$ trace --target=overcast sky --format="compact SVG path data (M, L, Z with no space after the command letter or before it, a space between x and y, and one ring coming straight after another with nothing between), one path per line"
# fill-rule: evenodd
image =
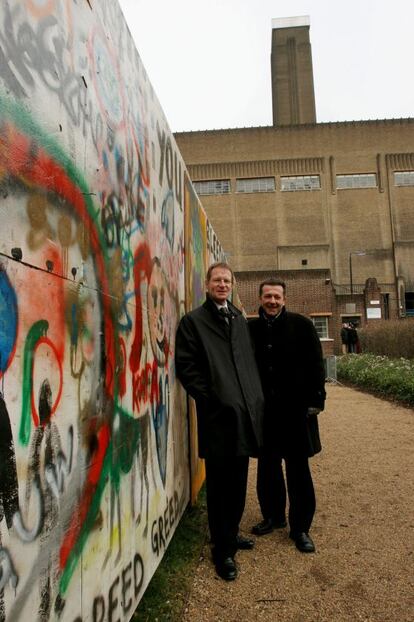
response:
M172 130L177 131L272 125L270 62L272 18L306 15L310 16L310 36L312 49L317 115L318 122L405 117L414 117L414 0L408 0L253 0L119 0L137 48Z

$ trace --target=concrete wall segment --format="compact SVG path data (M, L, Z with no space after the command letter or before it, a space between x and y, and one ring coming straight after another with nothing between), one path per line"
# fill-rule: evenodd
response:
M186 398L176 379L173 361L175 328L185 306L184 269L184 163L144 69L116 0L94 2L7 0L0 5L0 397L0 619L7 622L32 619L68 622L106 619L129 620L166 549L190 496ZM211 257L222 251L204 214L204 237L209 239ZM197 198L193 199L193 210L203 213ZM204 266L194 267L193 282Z

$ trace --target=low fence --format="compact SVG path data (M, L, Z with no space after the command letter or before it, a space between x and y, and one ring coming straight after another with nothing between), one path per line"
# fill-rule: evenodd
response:
M326 381L331 382L337 382L337 357L334 355L328 356L324 358L325 375Z

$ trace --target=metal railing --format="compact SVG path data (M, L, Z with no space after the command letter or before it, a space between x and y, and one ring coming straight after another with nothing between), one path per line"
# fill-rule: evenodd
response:
M325 377L327 382L337 382L337 358L335 355L331 355L324 358L325 373Z
M350 284L339 284L333 283L336 295L351 295L351 288ZM396 287L395 283L378 283L379 288L381 289L381 293L392 293L395 291ZM361 284L353 283L352 288L352 294L363 294L365 289L365 283Z

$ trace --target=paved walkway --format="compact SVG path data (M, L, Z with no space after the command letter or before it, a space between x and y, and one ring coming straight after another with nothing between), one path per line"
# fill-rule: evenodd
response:
M317 497L317 508L312 533L318 551L313 555L300 554L288 538L287 529L256 539L255 550L239 552L237 559L240 571L236 582L227 583L217 578L211 563L207 545L196 572L184 622L239 622L254 621L281 622L414 622L414 412L342 386L329 385L327 407L320 417L323 452L311 460ZM255 493L255 461L251 463L248 498L241 530L247 534L260 515Z

